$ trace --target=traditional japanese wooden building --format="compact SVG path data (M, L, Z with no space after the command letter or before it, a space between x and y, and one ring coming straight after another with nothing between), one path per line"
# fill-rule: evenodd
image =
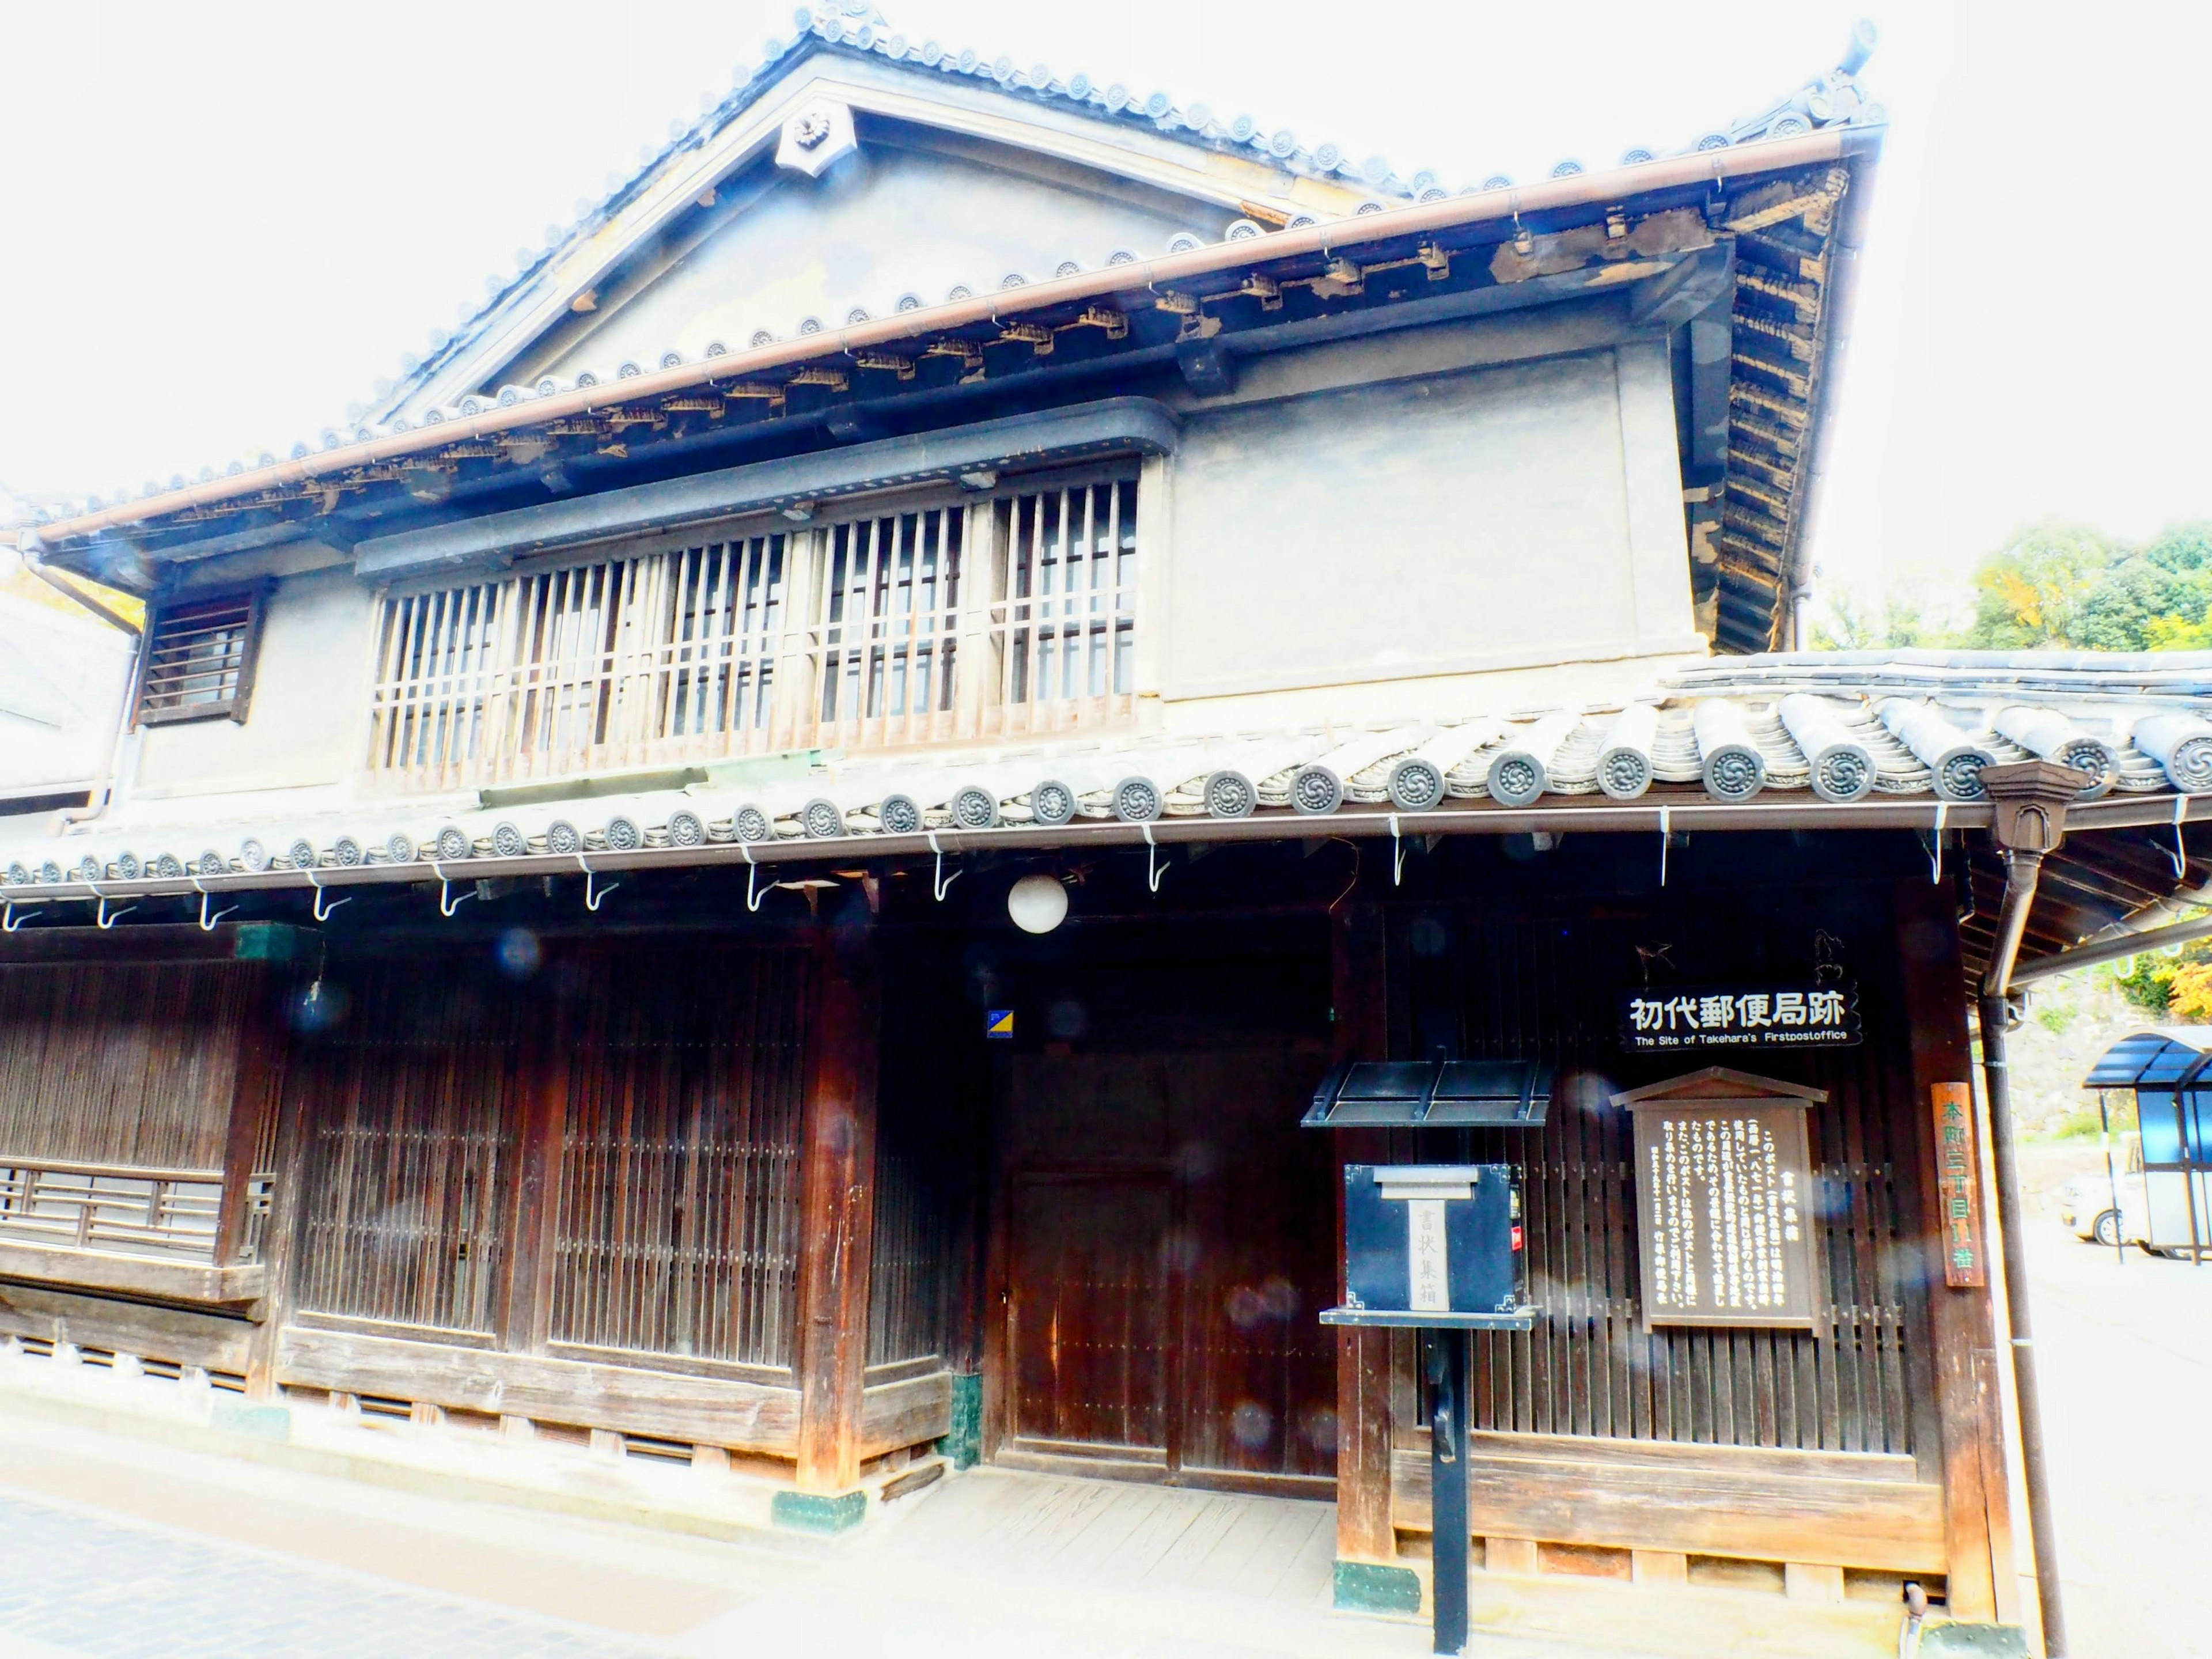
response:
M1793 654L1806 542L1881 125L1849 59L1749 124L1532 181L1407 176L1242 118L904 38L851 5L823 11L598 209L554 239L356 426L56 515L24 533L29 556L145 595L149 616L113 760L82 810L0 819L0 1322L15 1352L214 1382L279 1424L361 1419L729 1469L783 1522L834 1530L971 1462L1335 1500L1342 1606L1418 1610L1431 1559L1427 1408L1410 1333L1333 1330L1341 1166L1475 1156L1518 1170L1531 1329L1477 1340L1469 1462L1482 1618L1617 1640L1686 1619L1837 1645L1893 1641L1908 1579L1964 1622L2021 1621L1984 1190L1968 1044L1978 986L2002 1000L2009 963L2144 917L2212 873L2191 813L2212 777L2212 659ZM1772 1235L1691 1239L1638 1134L1674 1122L1779 1123ZM1442 1081L1346 1110L1347 1064L1488 1062L1521 1091L1514 1123L1435 1127Z

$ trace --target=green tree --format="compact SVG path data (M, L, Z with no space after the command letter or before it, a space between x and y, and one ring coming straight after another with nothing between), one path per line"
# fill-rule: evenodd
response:
M2081 616L2094 586L2124 555L2121 545L2090 527L2048 521L2018 533L2002 549L1984 559L1974 573L1975 617L1964 643L1976 647L2013 650L2080 645Z

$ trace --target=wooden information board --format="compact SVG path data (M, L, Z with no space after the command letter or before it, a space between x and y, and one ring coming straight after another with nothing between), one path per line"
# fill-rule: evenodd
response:
M1932 1085L1932 1106L1940 1215L1943 1229L1945 1281L1948 1288L1978 1288L1986 1285L1987 1273L1981 1212L1979 1160L1972 1091L1966 1084L1949 1083Z
M1808 1109L1826 1097L1821 1091L1713 1067L1705 1072L1613 1097L1633 1117L1644 1324L1812 1328L1818 1304Z

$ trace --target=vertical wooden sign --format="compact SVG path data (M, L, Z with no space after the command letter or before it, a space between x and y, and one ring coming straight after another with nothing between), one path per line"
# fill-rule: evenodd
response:
M1987 1285L1987 1273L1980 1192L1980 1170L1971 1086L1961 1082L1932 1085L1931 1092L1937 1167L1938 1207L1943 1231L1944 1282L1950 1288L1981 1288Z

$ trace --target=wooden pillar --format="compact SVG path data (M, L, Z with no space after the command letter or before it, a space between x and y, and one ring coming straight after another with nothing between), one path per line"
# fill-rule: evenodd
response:
M592 994L582 999L549 999L538 1005L515 1060L522 1121L518 1167L506 1236L508 1243L506 1297L499 1326L502 1346L514 1352L543 1352L548 1339L572 1052L605 1052L605 1033L595 1027L592 1014L604 1006L603 981L592 979ZM607 957L592 959L587 970L595 976L611 972ZM622 971L620 957L611 970Z
M799 1379L800 1396L797 1480L800 1491L835 1494L853 1490L858 1482L873 1224L879 1001L875 941L866 929L832 928L816 952L812 1052L802 1133Z
M220 1265L231 1265L244 1259L250 1226L251 1182L279 1102L288 1036L287 1001L291 975L283 968L257 966L239 970L245 981L246 1005L239 1030L223 1163L215 1260Z
M1949 887L1910 884L1899 888L1894 912L1905 1005L1911 1019L1912 1082L1910 1206L1927 1290L1944 1498L1949 1615L1955 1620L1982 1622L2017 1617L2008 1483L2002 1437L1990 1397L1996 1387L1995 1318L1989 1289L1947 1288L1942 1261L1944 1239L1936 1195L1936 1159L1930 1092L1938 1084L1970 1084L1972 1073L1965 1014L1967 988Z
M285 1062L289 1051L291 1005L299 988L296 976L286 968L254 969L246 1024L242 1030L225 1164L217 1261L235 1261L245 1246L246 1186L264 1138L270 1146L270 1206L261 1230L258 1248L267 1285L254 1311L257 1321L248 1350L246 1392L249 1399L269 1401L279 1394L276 1369L282 1330L295 1298L309 1128L302 1120L302 1090L287 1086Z
M1390 1501L1390 1333L1374 1328L1341 1328L1338 1331L1337 1553L1340 1559L1389 1562L1396 1555ZM1332 915L1333 1056L1336 1061L1384 1059L1387 1032L1385 918L1380 905L1355 902ZM1388 1158L1387 1134L1379 1129L1334 1130L1338 1239L1342 1238L1343 1168L1346 1163L1373 1163ZM1339 1300L1345 1294L1340 1262Z

